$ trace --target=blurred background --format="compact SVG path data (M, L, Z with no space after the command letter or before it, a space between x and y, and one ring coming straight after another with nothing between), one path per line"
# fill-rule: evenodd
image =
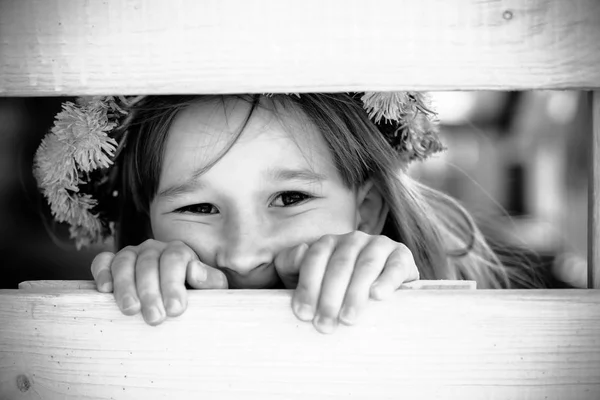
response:
M591 99L588 92L564 91L489 92L432 92L434 106L439 113L442 140L449 150L423 163L412 166L410 172L416 178L459 199L477 218L487 236L502 243L506 248L527 249L526 257L543 275L544 286L555 288L585 287L587 262L587 185L588 145L592 130L591 119ZM67 228L51 224L47 207L38 192L31 172L33 156L43 136L52 127L54 116L60 109L62 102L73 98L0 98L0 248L1 260L0 288L16 289L19 282L30 280L92 280L90 266L93 256L104 249L98 247L79 251L63 238L68 237ZM47 231L55 232L60 241Z

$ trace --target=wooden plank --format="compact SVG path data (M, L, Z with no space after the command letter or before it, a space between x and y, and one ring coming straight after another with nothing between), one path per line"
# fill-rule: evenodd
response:
M18 288L21 290L32 291L59 290L79 290L83 289L90 290L96 290L96 285L94 281L76 280L40 280L36 281L26 281L19 283ZM400 289L417 290L429 290L433 289L442 290L451 290L455 289L462 290L472 290L476 289L476 281L456 280L419 280L402 284Z
M590 161L588 185L588 288L600 289L600 193L600 91L594 91L592 94L592 108L593 130L591 138L590 155Z
M107 94L144 94L398 90L600 88L600 2L593 0L566 1L562 0L419 0L366 2L362 0L308 0L292 2L273 0L110 0L5 0L0 3L0 96L33 96Z
M89 280L39 280L35 281L25 281L18 284L18 289L31 292L49 290L96 290L96 285L95 281Z
M399 291L387 302L370 302L359 324L352 327L341 326L333 335L321 335L309 324L298 321L289 309L291 291L234 290L228 291L189 291L189 309L181 316L154 327L146 325L140 316L126 317L120 313L111 295L88 290L50 293L37 293L15 290L0 290L0 399L80 399L89 396L100 399L180 398L301 399L307 398L410 399L582 399L597 400L600 396L600 290L531 290Z

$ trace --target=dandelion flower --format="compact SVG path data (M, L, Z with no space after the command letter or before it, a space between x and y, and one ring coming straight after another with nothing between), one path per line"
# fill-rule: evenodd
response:
M53 128L44 138L35 154L33 174L44 195L48 200L52 214L57 221L70 223L71 236L76 239L76 248L99 242L105 229L94 210L97 202L91 195L80 193L79 185L87 182L87 175L97 169L107 168L111 165L118 143L108 135L118 124L118 119L126 113L116 103L113 97L101 97L79 98L76 104L69 102L63 104L62 111L57 114Z

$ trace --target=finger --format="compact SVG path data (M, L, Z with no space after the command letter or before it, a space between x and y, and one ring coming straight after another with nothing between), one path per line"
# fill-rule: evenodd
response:
M552 264L552 272L559 280L577 288L587 288L587 260L579 255L574 253L562 253L557 256Z
M91 272L93 276L97 286L97 290L101 292L108 293L113 290L113 279L111 271L111 263L116 255L111 252L102 252L97 255L93 260L91 266Z
M278 253L273 262L278 275L281 279L287 289L296 289L298 282L298 277L301 263L309 247L305 242L298 245L290 247Z
M371 298L378 300L382 300L388 297L404 283L413 281L419 279L419 272L411 252L406 246L403 245L392 252L388 258L382 273L372 285L370 293Z
M188 246L181 242L171 242L161 254L159 263L160 267L160 285L163 303L166 310L167 315L172 317L181 315L187 307L187 294L185 284L188 264L191 260L196 258L195 253Z
M389 256L396 248L397 244L388 239L379 236L374 238L367 246L365 246L358 257L352 276L351 281L346 292L343 305L339 315L340 322L349 325L354 324L368 301L371 287L383 271Z
M292 307L297 317L304 321L312 321L315 315L321 289L321 285L330 256L335 248L336 240L333 236L327 235L310 245L301 263L297 287L292 298Z
M135 266L136 282L137 293L141 303L142 314L146 322L150 325L157 325L164 321L166 314L163 303L160 288L160 270L159 266L161 251L162 249L155 247L149 247L143 249L138 255Z
M223 272L215 268L211 267L197 259L194 259L188 263L187 272L187 283L194 289L228 289L228 280Z
M137 294L135 282L135 262L137 257L137 253L132 247L126 247L116 254L112 261L111 270L113 278L114 296L122 313L126 315L136 315L140 310L140 302Z
M316 315L313 323L317 329L322 333L330 333L334 331L338 324L338 319L349 283L350 283L357 259L362 249L367 244L367 237L365 234L356 232L349 235L343 235L341 242L336 247L330 258L322 281L321 288Z

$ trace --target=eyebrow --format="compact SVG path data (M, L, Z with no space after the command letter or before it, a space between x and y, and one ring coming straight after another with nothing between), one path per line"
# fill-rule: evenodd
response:
M276 168L272 168L267 171L266 175L270 178L275 181L281 182L293 180L305 181L311 183L316 183L321 182L327 180L326 176L310 170L305 168L298 169Z
M296 181L303 181L309 183L319 183L328 179L325 175L303 168L298 169L280 168L273 168L267 170L265 174L267 178L277 182ZM205 172L205 168L194 172L191 177L181 183L172 185L160 191L157 195L157 199L170 199L185 194L193 192L206 187L205 183L199 180L201 175Z

